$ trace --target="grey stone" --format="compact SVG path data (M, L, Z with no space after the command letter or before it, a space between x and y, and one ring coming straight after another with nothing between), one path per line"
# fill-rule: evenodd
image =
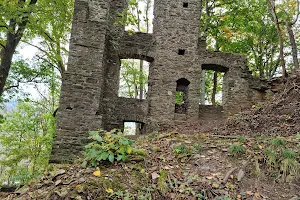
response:
M156 131L170 127L176 123L176 119L187 121L201 119L221 119L225 115L238 112L256 103L264 100L268 84L252 77L246 65L246 58L241 55L207 51L205 41L199 34L200 0L189 0L187 8L183 6L183 2L176 0L156 0L154 7L154 34L138 33L131 35L126 32L123 26L115 25L119 13L128 7L127 0L76 0L70 44L70 53L67 72L63 76L60 102L60 106L58 111L57 128L52 151L51 162L61 163L66 162L73 162L80 154L88 140L88 131L102 128L108 130L115 128L123 129L123 121L130 121L143 123L141 133ZM118 98L120 65L120 59L142 59L150 62L148 92L146 100ZM201 78L202 69L211 69L225 73L223 85L223 105L218 107L199 105ZM183 105L175 105L176 90L186 94Z

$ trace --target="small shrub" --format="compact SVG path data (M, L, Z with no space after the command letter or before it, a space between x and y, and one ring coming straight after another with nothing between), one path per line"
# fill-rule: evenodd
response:
M189 147L185 145L179 145L174 147L173 150L175 154L179 157L191 156L192 154L197 153L200 149L200 145L198 144L192 144L194 145Z
M297 160L297 153L289 149L286 149L284 145L283 147L284 141L279 139L273 139L271 143L272 144L271 148L265 149L263 153L264 153L267 166L269 167L269 173L274 175L276 177L281 174L283 179L287 178L287 176L291 175L296 178L299 177L300 171L300 165ZM278 150L278 146L282 147Z
M175 147L174 148L173 150L175 154L180 155L180 154L183 155L191 155L192 153L191 149L190 149L185 145L179 145Z
M134 148L135 144L135 141L130 139L126 138L124 134L119 130L115 129L109 132L101 131L93 131L89 132L89 139L95 140L94 141L85 146L85 160L82 165L84 167L90 165L94 167L98 166L99 162L103 162L108 161L112 163L115 161L125 161L128 159L128 155L135 154L144 155L144 151Z
M247 140L247 138L243 136L239 136L237 139L237 141L241 143L245 143Z
M283 139L277 138L275 138L271 140L270 143L272 146L277 147L284 147L285 145L285 141Z
M234 144L229 147L229 152L233 154L235 156L243 154L246 152L246 148L243 146L238 144Z
M277 155L276 155L275 151L274 151L270 149L265 149L264 151L264 155L267 157L265 159L267 164L271 167L273 167L277 165L278 163L277 159Z

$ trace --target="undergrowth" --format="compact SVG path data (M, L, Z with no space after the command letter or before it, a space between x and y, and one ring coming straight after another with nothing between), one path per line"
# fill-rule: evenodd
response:
M135 141L129 139L125 137L124 133L117 129L115 129L109 132L106 132L102 130L98 131L89 131L89 138L94 141L85 146L85 160L82 165L83 167L90 166L97 167L102 162L108 161L112 163L116 161L120 162L121 161L127 161L129 155L140 155L144 156L145 154L143 150L134 148L135 146Z

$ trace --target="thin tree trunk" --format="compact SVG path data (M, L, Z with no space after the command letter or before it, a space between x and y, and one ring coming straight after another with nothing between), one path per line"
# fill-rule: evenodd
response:
M295 41L295 37L292 29L291 24L287 23L286 22L286 26L289 37L292 50L292 54L294 66L294 68L298 69L299 67L298 55L297 46Z
M11 67L13 55L16 49L16 47L20 40L18 39L16 35L9 32L7 35L7 41L5 46L6 47L2 49L0 57L1 58L0 69L0 96L3 94L6 81ZM14 24L13 26L15 26Z
M216 104L216 99L217 85L217 81L218 73L216 70L213 75L213 83L212 98L212 105L215 106Z
M16 48L20 41L23 36L27 24L29 20L29 15L32 13L30 12L25 11L24 13L21 13L25 16L23 17L17 21L16 19L10 19L9 22L9 28L7 32L6 40L6 44L5 45L2 49L0 53L0 96L2 96L7 78L11 67L13 55L14 55ZM29 2L29 6L36 4L38 0L32 0ZM23 3L26 1L24 0L20 0L19 3Z
M284 57L284 52L283 47L284 49L282 33L280 26L280 25L276 12L275 2L272 0L268 0L269 10L273 17L273 21L276 27L278 36L279 37L280 51L280 60L282 69L282 73L284 77L287 77L286 65Z
M205 86L206 74L206 70L202 70L202 77L201 81L202 79L201 84L201 94L200 101L202 105L205 105Z
M143 94L144 90L143 87L144 89L143 74L143 67L144 61L142 60L140 60L140 66L139 73L140 71L139 76L140 87L139 90L140 88L139 95L139 99L143 99Z

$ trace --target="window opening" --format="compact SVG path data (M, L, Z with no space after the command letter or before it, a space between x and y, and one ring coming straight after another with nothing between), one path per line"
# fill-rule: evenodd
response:
M119 92L118 96L121 97L139 99L146 99L148 90L148 85L149 67L150 63L146 61L137 59L121 59L120 73L119 82Z
M185 54L185 50L181 49L178 50L178 55L184 55Z
M183 5L184 8L187 8L188 7L188 3L186 2L184 2Z
M175 109L175 113L184 114L188 113L187 112L188 106L188 87L190 83L187 79L183 78L182 78L178 80L177 79L176 96Z
M125 13L121 16L126 16L125 29L126 31L131 32L153 33L153 20L154 16L153 12L154 4L154 0L147 0L143 1L129 1L128 9L122 12Z
M222 105L223 97L223 80L225 73L227 69L220 66L208 65L206 65L202 67L202 72L201 91L200 104L205 105L214 105L214 106L218 105Z
M144 124L140 122L124 122L124 131L123 131L125 135L138 135L142 134L142 131Z

